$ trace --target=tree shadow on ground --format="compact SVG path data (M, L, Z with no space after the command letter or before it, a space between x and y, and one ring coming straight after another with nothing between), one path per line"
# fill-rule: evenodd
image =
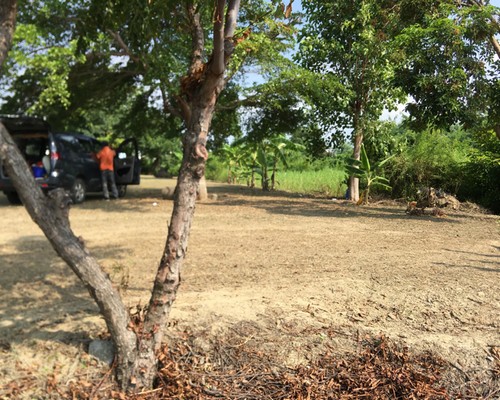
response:
M410 216L405 213L405 208L400 206L388 206L375 204L364 206L357 206L351 202L345 200L313 198L297 195L290 195L289 193L271 192L267 194L257 194L247 191L239 191L236 196L227 195L220 198L212 204L226 207L230 206L239 207L251 207L264 210L273 214L293 216L339 218L352 218L358 217L377 218L399 220L411 220L430 221L440 223L458 223L454 216L436 217L431 215L415 216ZM221 190L220 194L225 194Z
M78 321L89 316L99 316L99 311L84 285L64 262L57 255L45 237L41 236L28 236L6 244L6 247L15 247L12 252L4 252L1 257L2 263L2 277L0 281L0 338L11 343L21 342L27 339L38 339L68 342L81 342L88 339L88 333L77 332L67 332L59 326L70 321ZM112 248L105 246L93 248L93 254L96 258L107 257L121 258L123 251L118 247Z
M490 254L485 254L481 253L464 251L448 249L443 249L446 251L468 255L472 258L465 260L461 260L460 265L445 263L444 262L438 263L433 264L443 266L449 268L457 268L474 269L479 271L488 272L500 273L500 255ZM498 246L490 246L494 249L498 249ZM487 261L484 259L492 259L491 261Z

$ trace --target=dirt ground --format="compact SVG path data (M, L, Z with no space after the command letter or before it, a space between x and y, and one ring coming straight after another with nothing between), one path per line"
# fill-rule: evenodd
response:
M431 350L464 371L477 372L492 367L491 348L500 346L500 217L469 211L448 211L445 217L407 216L403 205L388 202L359 207L334 199L314 199L220 184L209 184L209 191L218 197L197 205L182 282L171 316L172 331L186 329L215 334L247 325L248 339L258 341L264 350L274 352L289 366L306 362L326 348L341 352L355 351L355 336L381 333L418 351ZM105 325L84 287L59 258L23 208L8 205L6 198L0 194L0 387L33 368L41 382L57 368L61 383L95 364L83 357L89 342L105 333ZM173 201L161 199L161 188L176 185L173 180L157 179L145 176L140 187L130 187L126 198L106 203L97 195L70 210L71 225L121 289L125 302L131 306L147 303L153 279L163 249Z

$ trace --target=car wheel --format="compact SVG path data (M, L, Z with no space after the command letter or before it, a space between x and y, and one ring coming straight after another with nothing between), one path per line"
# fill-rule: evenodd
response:
M117 186L118 192L118 194L120 198L124 197L126 195L127 189L127 185L119 185Z
M74 204L78 204L83 202L85 200L86 196L86 186L83 180L81 179L76 179L71 189L70 194L72 200Z
M9 203L12 205L18 205L22 204L22 203L18 194L16 193L18 192L7 192L5 194Z

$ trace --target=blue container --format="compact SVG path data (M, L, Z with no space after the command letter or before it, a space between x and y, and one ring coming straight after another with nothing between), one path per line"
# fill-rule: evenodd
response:
M32 170L35 178L40 178L44 176L46 171L44 167L36 166L37 165L32 165Z

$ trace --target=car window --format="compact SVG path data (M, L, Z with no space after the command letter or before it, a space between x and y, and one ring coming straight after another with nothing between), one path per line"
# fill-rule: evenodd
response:
M76 137L69 135L59 135L59 138L65 150L69 151L70 153L77 154L81 153L83 151L81 146L79 142Z
M78 139L81 146L84 152L89 153L94 153L96 150L96 145L90 140L88 140L80 138L81 139Z

